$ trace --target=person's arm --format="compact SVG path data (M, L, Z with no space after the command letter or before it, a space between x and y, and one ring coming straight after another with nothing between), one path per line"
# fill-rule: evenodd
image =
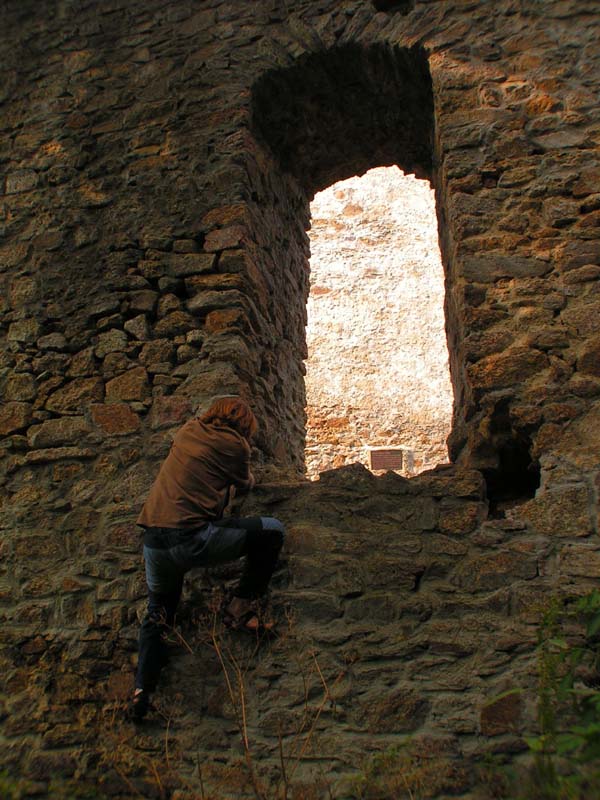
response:
M247 472L248 478L244 479L241 478L235 481L233 485L238 489L242 491L249 491L253 489L255 485L255 479L249 468Z
M251 490L255 485L255 479L250 468L251 449L247 441L240 436L240 448L230 468L230 479L232 484L239 490L246 492Z

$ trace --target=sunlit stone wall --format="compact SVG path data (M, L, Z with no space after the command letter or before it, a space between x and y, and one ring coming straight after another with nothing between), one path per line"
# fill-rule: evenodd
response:
M396 167L381 167L341 182L317 194L311 206L311 289L308 307L307 414L306 472L315 478L319 471L358 461L369 467L369 447L405 447L413 456L405 472L419 472L448 460L446 438L450 431L452 400L443 307L444 287L433 192L428 182L403 173Z

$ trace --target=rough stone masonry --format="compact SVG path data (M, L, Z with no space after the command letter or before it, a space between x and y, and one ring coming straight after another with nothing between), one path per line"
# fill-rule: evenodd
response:
M477 766L491 756L519 764L535 724L536 634L541 609L555 594L580 594L599 583L598 486L600 459L599 25L597 0L418 0L395 3L354 0L145 0L2 0L0 54L0 393L1 475L2 767L24 796L167 797L275 797L286 786L299 797L353 797L371 757L407 741L421 764L434 764L427 796L481 797ZM450 450L453 465L408 480L351 467L327 473L317 483L303 481L305 317L310 199L317 190L373 167L392 164L431 181L435 191L446 286L445 315L455 401ZM243 509L274 509L291 531L273 600L287 615L279 641L257 649L226 639L210 621L210 600L225 575L190 581L189 605L173 638L177 656L161 693L161 715L141 732L122 723L119 705L129 692L144 582L134 518L178 424L219 394L234 392L250 400L262 423L254 459L263 484Z

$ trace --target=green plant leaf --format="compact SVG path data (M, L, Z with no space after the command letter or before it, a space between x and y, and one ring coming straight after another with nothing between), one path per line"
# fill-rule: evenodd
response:
M588 737L594 735L600 736L600 722L595 722L585 726L574 726L570 729L575 733L584 736Z
M558 736L557 735L556 746L557 753L563 755L567 753L572 752L585 744L585 738L581 736L577 736L569 733L570 734L562 734Z
M518 688L512 688L492 697L485 702L483 706L485 708L496 703L496 702L510 696L523 694L524 689Z
M600 630L600 614L596 614L588 623L587 628L587 636L591 637L597 634Z
M526 743L532 752L539 753L543 752L545 748L546 743L544 735L539 737L524 737Z
M564 638L560 637L554 637L547 640L547 644L555 647L561 650L566 650L569 646L567 642Z

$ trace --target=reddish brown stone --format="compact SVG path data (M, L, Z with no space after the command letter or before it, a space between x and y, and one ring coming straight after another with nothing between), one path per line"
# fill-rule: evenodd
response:
M169 314L178 310L181 308L181 302L177 296L171 293L169 293L162 296L158 302L157 313L158 318L162 318Z
M152 312L157 303L158 293L151 290L141 290L132 294L130 301L130 310L136 312L144 313L145 312Z
M589 535L593 532L592 515L592 498L588 487L583 485L558 486L543 492L539 492L536 498L520 506L519 515L535 532L556 537L584 537Z
M600 336L595 336L587 341L577 361L577 368L579 372L595 376L600 378Z
M189 253L197 253L199 248L197 242L193 239L176 239L173 243L173 253L180 253L184 254Z
M245 226L241 225L234 225L229 227L213 231L207 235L204 245L205 252L216 252L220 250L239 248L247 235L247 230Z
M561 575L564 576L574 577L579 580L586 578L591 579L596 583L600 577L600 551L596 549L594 545L583 548L576 548L572 545L567 545L560 554L560 559L559 563Z
M581 401L570 401L572 402L550 403L544 406L543 415L545 420L549 422L564 422L568 420L576 418L582 411Z
M45 406L48 410L63 414L76 414L85 411L92 402L97 402L103 400L104 388L101 378L76 378L50 395Z
M412 479L415 485L423 486L423 491L435 497L446 497L451 496L455 497L485 499L485 484L480 471L463 469L452 466L439 468L435 471L425 473Z
M146 316L142 314L124 323L124 329L137 340L144 341L150 338L151 334L149 325Z
M15 243L8 244L0 248L0 262L4 267L9 268L14 267L25 261L30 250L31 245L27 242L13 242Z
M140 425L139 417L127 404L113 403L99 404L92 405L91 410L92 418L95 424L101 428L106 433L110 435L121 435L134 432L139 429Z
M14 280L11 284L9 296L11 306L16 309L22 308L25 304L33 302L38 299L40 290L37 280L33 277L25 276Z
M154 329L156 335L160 337L169 336L175 336L186 332L195 326L194 318L189 314L183 311L174 311L168 314L157 322Z
M37 635L25 643L21 649L22 652L28 655L36 654L34 655L40 654L47 649L47 643L43 637L39 635Z
M121 550L128 550L134 552L138 552L140 543L140 529L134 525L134 521L132 518L132 522L128 524L115 525L109 528L107 532L106 541L107 545L118 548Z
M113 379L106 384L106 397L107 401L115 401L124 400L133 401L145 399L150 393L150 389L146 370L142 367L136 367Z
M474 333L469 336L466 345L466 356L469 361L475 361L496 352L501 352L511 345L514 340L514 336L509 332L501 329L491 329L493 330Z
M368 729L372 734L406 732L413 731L420 727L426 716L429 709L429 704L427 700L406 689L402 689L379 697L369 702L365 710L367 719Z
M218 274L213 274L197 275L186 278L185 281L186 287L191 295L205 289L209 290L218 289L243 289L245 284L243 276L235 273Z
M244 272L252 265L247 251L242 249L223 252L219 258L219 272L233 275Z
M74 355L68 373L69 376L74 377L78 377L89 376L93 374L95 368L94 349L93 347L89 347Z
M587 336L596 334L600 334L600 301L593 298L583 303L579 302L572 303L562 312L561 317L562 321L576 332L583 336Z
M244 296L240 291L234 289L222 291L203 291L190 298L187 302L188 309L194 313L200 315L219 309L224 310L228 312L235 308L246 304Z
M188 398L179 396L169 396L165 397L159 397L154 400L149 416L152 429L158 429L172 426L182 424L189 418L192 412L192 406L191 402Z
M481 733L486 736L494 736L513 732L518 732L520 729L522 709L522 702L521 695L517 692L512 692L506 695L498 697L498 699L493 699L484 705L481 711L480 721L481 727Z
M463 534L474 530L485 512L483 504L464 501L462 502L453 502L443 501L440 510L440 516L438 524L440 531L453 534Z
M566 285L574 285L597 280L600 276L600 266L593 264L589 264L566 273L563 277L563 283Z
M12 194L26 192L36 187L38 183L39 177L35 171L27 169L23 169L9 174L6 177L6 186L5 190L6 194Z
M58 463L53 465L51 474L53 483L62 483L73 480L74 478L82 476L86 467L84 464L77 464L73 463L69 464L62 463Z
M457 582L462 586L476 591L497 589L505 585L508 579L514 579L518 578L531 579L537 576L537 561L534 555L524 555L520 553L505 550L471 558L464 561L457 571Z
M106 694L108 698L113 701L122 701L126 700L132 690L132 679L130 674L126 672L113 672L108 679L106 687Z
M41 329L40 324L34 318L28 318L15 321L10 324L8 332L8 340L25 344L32 344L39 336Z
M96 451L91 448L71 447L57 447L38 450L31 450L24 456L19 459L21 465L26 464L32 464L47 463L64 459L88 459L93 458L97 455Z
M530 116L536 116L555 109L558 105L558 101L549 95L544 93L540 93L531 98L525 107L527 112Z
M126 333L118 329L111 329L100 334L95 349L95 355L100 358L104 358L108 354L116 352L121 352L126 348L128 341Z
M97 186L91 183L89 183L79 187L79 201L84 208L98 208L106 206L112 202L112 197Z
M62 579L61 586L61 590L67 593L86 591L90 588L89 585L73 577L68 576Z
M583 229L585 232L585 229L593 229L589 232L593 233L596 228L600 227L600 210L596 210L579 218L577 222L575 227Z
M543 369L548 365L547 356L542 352L526 348L515 348L504 352L486 357L468 368L468 372L474 387L481 389L489 389L503 387L521 383Z
M80 112L73 112L67 119L65 125L69 128L74 130L78 130L84 128L88 125L88 119L86 115Z
M192 253L184 253L182 254L173 254L169 260L169 274L179 277L192 276L210 271L213 267L215 258L212 254L204 253L200 254Z
M243 224L248 222L248 209L246 204L239 203L218 207L211 210L202 218L202 225L206 227L212 227L217 225L223 227L232 225L236 223Z
M32 407L29 403L19 402L9 402L0 405L0 435L7 435L23 429L31 422Z
M31 427L28 433L28 438L31 448L52 447L79 442L89 433L90 429L89 423L82 417L62 417L58 419L48 420L38 426Z
M215 333L238 327L248 320L245 315L240 309L232 308L230 309L216 310L208 314L205 321L205 327L208 332Z
M158 339L144 344L140 353L139 360L146 365L154 363L163 362L167 363L172 361L175 353L175 348L172 342L168 339Z
M259 265L260 261L255 259L247 250L236 249L234 250L227 250L220 254L219 261L219 270L225 273L243 273L249 280L252 286L255 287L255 299L259 308L264 305L271 289L263 274Z

